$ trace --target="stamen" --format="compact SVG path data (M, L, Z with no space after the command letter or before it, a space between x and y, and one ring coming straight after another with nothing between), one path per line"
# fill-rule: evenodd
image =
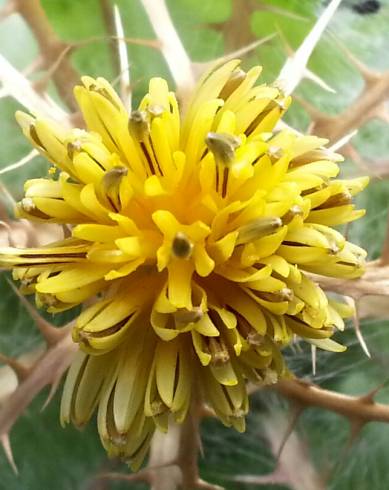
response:
M40 293L38 294L37 295L37 299L41 306L45 308L59 306L60 302L54 295L46 293Z
M219 98L226 100L239 86L244 80L247 76L246 72L239 68L235 70L234 70L231 75L230 77L222 89L219 95Z
M334 240L329 240L330 248L328 249L328 253L331 255L336 255L340 250L340 248Z
M200 307L196 307L191 310L185 308L179 309L173 313L174 321L175 319L176 326L180 327L185 326L191 323L195 323L199 321L203 316L203 312Z
M162 414L166 412L168 409L168 408L162 400L154 400L150 405L152 414L153 416L157 416Z
M229 134L223 133L219 133L209 132L205 139L206 144L211 152L213 153L216 161L226 166L229 166L235 158L235 150L239 147L241 143L240 139L235 136Z
M120 447L124 447L127 445L128 441L128 435L126 434L121 434L117 433L112 435L111 436L111 440L115 445Z
M20 205L23 211L30 213L36 209L36 206L32 198L26 197L20 201Z
M257 332L253 329L252 330L248 335L247 334L246 340L250 345L254 346L258 346L262 345L263 341L263 337Z
M106 88L102 87L98 87L97 85L93 84L92 83L89 87L89 91L93 91L98 93L111 102L112 105L118 110L120 110L120 108L116 101L114 99Z
M34 124L31 124L29 128L29 130L30 136L35 143L42 148L45 149L45 148L40 139L38 135Z
M193 250L193 244L187 236L183 232L178 232L173 240L172 245L172 253L174 257L181 259L188 259L191 257Z
M162 115L165 111L164 107L161 105L156 104L152 104L147 107L147 112L150 114L151 118L158 117Z
M251 345L256 346L260 346L263 342L263 336L260 335L241 314L236 312L234 313L237 317L238 321L238 329L243 338Z
M211 337L209 340L209 347L212 358L211 362L214 365L219 365L227 363L231 359L227 348L223 340L223 339L216 340L215 338Z
M236 245L244 244L250 242L254 241L267 235L275 233L283 224L281 219L277 217L265 217L253 221L241 227L238 231L238 237L236 241Z
M294 298L294 291L288 288L284 288L276 292L261 292L260 295L262 298L268 301L275 302L281 302L286 301L291 302Z
M303 211L301 207L297 205L294 205L282 216L282 220L283 224L287 224L291 222L295 216L301 216L303 215Z
M128 174L128 169L124 167L118 166L113 168L105 174L102 180L102 190L103 194L108 200L113 208L117 211L119 211L121 207L120 194L120 186L122 179Z
M140 142L144 141L147 137L149 133L149 127L148 120L146 112L138 110L136 110L130 113L128 126L130 134L138 141Z
M269 146L267 152L269 155L270 156L279 159L282 155L282 150L280 147L276 146Z
M77 153L81 151L82 147L82 145L80 141L78 140L74 140L76 141L70 142L67 145L67 153L70 159L73 160L75 153Z
M274 384L278 382L278 376L277 371L274 370L270 368L268 368L265 370L264 381L265 385L269 385Z
M326 201L321 205L316 208L317 209L324 209L328 208L341 206L351 204L352 202L352 196L350 192L346 191L339 193L332 196Z

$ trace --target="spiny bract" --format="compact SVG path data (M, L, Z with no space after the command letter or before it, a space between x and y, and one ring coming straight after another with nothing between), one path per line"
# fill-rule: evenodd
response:
M275 127L291 101L277 86L255 85L261 70L258 66L245 73L235 59L203 76L183 118L175 97L163 79L153 78L139 108L129 114L107 80L84 77L74 91L88 130L63 128L51 121L18 112L17 118L27 138L60 172L25 182L25 196L18 205L18 216L31 220L64 224L71 236L38 249L1 249L0 265L10 267L24 294L35 294L37 305L55 313L87 302L76 321L72 337L81 347L68 373L62 401L61 420L83 426L98 407L98 427L103 444L110 455L126 458L135 468L143 460L155 428L167 431L170 413L178 423L184 421L193 397L205 399L225 425L244 431L244 417L248 410L247 380L268 385L288 375L281 350L297 337L324 349L340 351L344 348L330 338L350 312L347 306L328 299L320 287L308 277L310 273L346 278L357 278L362 272L366 253L331 227L358 219L364 212L354 210L351 197L363 189L368 179L336 180L342 158L323 147L326 140Z

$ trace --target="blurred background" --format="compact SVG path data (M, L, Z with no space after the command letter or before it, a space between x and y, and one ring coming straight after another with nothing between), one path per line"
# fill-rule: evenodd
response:
M389 451L389 425L370 422L355 439L350 439L350 421L336 414L316 408L304 410L281 458L282 472L278 471L279 484L272 485L264 479L250 485L250 478L238 475L267 475L276 467L275 452L286 428L289 415L288 402L270 389L254 394L246 434L238 434L214 420L205 420L202 426L203 456L200 460L201 477L231 490L256 488L314 490L303 478L310 473L324 475L331 490L386 490L389 486L387 455ZM264 66L262 80L270 83L276 78L287 57L296 50L315 23L327 2L317 0L166 0L172 19L187 51L199 72L210 61L262 39L269 40L244 55L244 68L259 64ZM320 136L320 118L348 114L369 89L364 66L379 76L389 70L389 1L344 0L310 59L308 76L297 88L294 101L285 121L300 131L306 131L316 125ZM48 393L41 392L12 430L11 441L19 476L15 476L4 455L0 453L0 490L70 490L143 489L143 485L114 479L96 479L96 475L106 471L127 472L125 465L107 460L93 423L81 432L69 427L61 429L58 418L60 390L47 408L40 412ZM362 395L383 384L375 399L389 404L389 388L385 384L389 377L389 300L385 298L364 300L360 306L363 335L371 355L371 360L364 353L350 324L340 340L349 346L345 354L318 352L316 374L312 374L310 347L299 346L288 351L289 367L300 377L310 379L328 389L352 395ZM389 88L385 89L369 114L362 114L356 125L358 132L345 149L346 160L342 167L343 176L370 174L372 181L368 189L358 197L358 205L367 209L366 217L351 225L347 231L352 240L368 250L370 261L380 258L387 230L387 215L389 207L389 117L386 111ZM102 76L117 85L120 70L113 54L116 48L112 40L112 3L108 0L40 0L49 24L63 44L67 58L78 75ZM27 75L38 90L46 90L62 104L54 82L46 76L47 70L61 70L61 64L41 65L45 39L38 39L33 27L18 13L7 14L10 3L0 0L0 53L16 68ZM165 77L175 86L156 42L155 35L140 0L117 0L127 38L134 101L140 100L152 75ZM49 166L40 157L13 171L1 171L32 151L15 122L14 113L21 105L7 96L0 99L0 180L16 200L22 197L24 180L46 174ZM16 357L39 346L41 338L30 317L10 288L4 273L0 277L0 352ZM69 317L62 316L53 321L63 324Z

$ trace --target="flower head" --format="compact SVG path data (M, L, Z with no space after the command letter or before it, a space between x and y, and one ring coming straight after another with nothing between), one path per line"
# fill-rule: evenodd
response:
M98 428L103 443L110 454L124 457L136 465L143 460L155 428L167 430L170 416L179 422L184 421L193 396L202 396L225 424L242 431L248 407L246 381L268 384L289 375L281 350L297 337L324 349L340 351L344 348L330 339L334 332L342 329L347 306L329 299L308 273L347 278L358 277L363 272L365 251L350 243L333 226L347 223L364 215L353 206L351 198L365 187L368 179L337 180L339 156L324 148L326 140L275 127L291 102L277 86L255 85L261 70L257 66L245 74L235 59L203 76L184 116L166 82L158 77L150 81L149 91L136 110L129 113L106 80L84 77L75 92L87 129L65 129L46 119L18 113L17 118L27 138L60 172L45 178L26 181L25 196L18 205L18 214L25 219L65 224L71 236L38 249L1 249L0 264L11 268L24 293L35 294L37 304L54 313L86 303L73 328L73 339L81 346L67 376L61 408L62 420L82 427L98 409Z

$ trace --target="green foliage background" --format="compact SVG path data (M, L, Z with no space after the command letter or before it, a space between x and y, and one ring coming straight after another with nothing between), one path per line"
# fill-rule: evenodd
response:
M42 393L18 422L12 433L11 441L20 475L16 477L0 453L0 489L15 490L92 490L91 478L108 467L93 423L81 433L70 427L63 430L58 423L59 393L44 413L39 412L47 394ZM310 82L304 81L296 93L329 114L336 114L349 105L362 88L362 79L340 50L338 41L347 46L358 58L377 70L389 69L388 49L389 45L389 2L385 1L379 14L359 16L348 7L355 0L349 0L340 8L310 61L309 67L336 90L336 94L324 92ZM331 490L386 490L389 486L387 459L389 448L389 426L374 424L368 425L345 459L341 460L342 448L347 443L348 431L347 421L335 415L317 410L307 410L298 424L299 432L307 442L311 456L318 468L324 471L337 463L330 485ZM256 488L233 483L231 479L235 474L269 472L274 468L275 462L264 437L263 428L271 411L286 404L268 390L255 399L245 435L237 434L211 419L203 423L204 458L200 461L202 477L232 490ZM364 323L363 327L373 360L365 358L350 327L341 339L350 346L346 354L319 353L317 375L314 380L325 387L351 394L363 394L388 379L389 353L389 326L387 321L372 320ZM312 26L323 6L319 0L265 0L265 4L281 7L304 18L294 19L258 9L250 17L250 28L253 38L282 32L246 59L245 65L260 64L264 66L264 80L273 80L285 59L284 38L292 48L296 48ZM224 54L224 34L214 27L228 20L231 14L231 0L169 0L168 4L175 24L191 57L196 61L206 61ZM41 0L54 28L63 40L74 41L106 35L98 0ZM17 356L39 344L40 338L31 320L10 289L3 275L0 279L0 352ZM389 182L381 181L372 184L359 199L359 204L367 209L367 217L353 225L350 231L352 239L369 250L369 258L378 258L384 235L389 194ZM38 49L29 29L18 16L13 15L0 24L0 51L19 69L23 69L37 57ZM29 146L22 136L13 118L19 104L9 99L0 99L0 168L18 160L29 151ZM148 79L155 75L169 77L168 70L158 51L149 48L129 45L136 100L145 92ZM112 66L110 49L106 41L95 41L77 50L71 59L81 74L105 77L113 81L117 75ZM362 156L372 159L387 159L389 151L389 127L375 120L362 128L354 141ZM153 32L138 0L117 0L123 19L126 35L130 37L153 38ZM3 175L2 180L17 199L22 195L23 180L47 173L47 164L42 160L36 160L19 171ZM309 349L304 348L302 352L289 352L290 365L299 376L311 376ZM287 116L287 122L304 131L308 123L307 116L296 101ZM134 484L111 483L109 489L143 488ZM389 389L384 388L378 395L378 401L389 402ZM356 174L356 167L350 162L345 162L344 173ZM263 487L275 489L284 487Z

